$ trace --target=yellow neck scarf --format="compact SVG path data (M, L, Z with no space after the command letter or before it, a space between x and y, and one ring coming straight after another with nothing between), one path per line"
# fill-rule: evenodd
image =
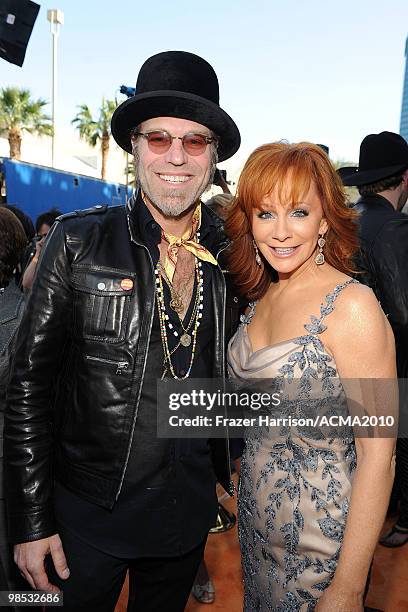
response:
M217 261L209 251L202 245L197 242L194 238L201 225L201 204L199 201L193 215L191 228L186 230L182 236L180 237L167 233L162 230L162 240L168 243L167 252L164 263L164 269L168 279L172 282L177 263L178 254L180 248L184 248L195 256L201 260L206 261L217 266Z

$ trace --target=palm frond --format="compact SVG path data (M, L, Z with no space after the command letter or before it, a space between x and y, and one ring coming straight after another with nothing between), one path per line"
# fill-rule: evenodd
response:
M3 134L8 132L12 129L18 129L21 131L29 131L35 133L39 133L49 134L52 129L50 117L43 112L43 108L47 105L47 101L41 98L33 100L28 89L13 87L7 87L0 90L0 129Z
M102 103L99 109L99 114L97 119L94 119L88 105L82 104L78 106L79 111L71 123L75 125L79 132L81 138L88 142L92 147L96 146L97 142L107 135L110 136L111 130L110 126L112 115L116 107L116 102L102 98Z

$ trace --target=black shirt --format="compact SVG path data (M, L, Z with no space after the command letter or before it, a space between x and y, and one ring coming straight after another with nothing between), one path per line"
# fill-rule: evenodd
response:
M84 500L57 483L55 491L55 505L57 520L91 545L109 554L125 558L137 558L145 556L174 556L188 552L200 543L215 521L217 510L214 474L211 461L208 440L194 439L159 439L156 434L157 424L156 386L163 373L164 356L156 303L144 378L129 459L121 492L114 508L110 511ZM213 316L211 282L212 264L202 261L203 279L203 314L198 331L195 356L190 375L191 379L211 377L213 341ZM158 263L161 229L139 197L135 204L140 236L144 238L154 265ZM188 369L191 356L191 347L180 346L172 355L173 368L178 376L183 376ZM199 239L207 248L211 247L214 229L210 219L203 215ZM166 310L175 329L182 331L177 314L169 307L170 291L163 281ZM192 299L184 320L184 324L190 320L197 284L195 283ZM174 334L167 333L170 351L174 348L178 341Z

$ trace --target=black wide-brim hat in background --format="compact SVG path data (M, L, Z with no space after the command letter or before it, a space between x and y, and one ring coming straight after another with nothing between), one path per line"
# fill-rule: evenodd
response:
M131 131L143 121L157 117L172 117L190 120L203 125L210 129L219 138L218 153L218 160L223 161L232 156L240 147L240 134L236 125L229 115L219 105L219 88L217 76L211 65L199 56L184 51L166 51L150 57L142 66L138 76L135 95L118 106L113 114L111 126L114 139L123 150L132 153L130 137Z
M378 134L371 134L365 137L360 146L359 167L342 167L338 171L345 186L358 186L367 185L401 173L408 168L408 144L403 137L398 134L391 132L385 131Z

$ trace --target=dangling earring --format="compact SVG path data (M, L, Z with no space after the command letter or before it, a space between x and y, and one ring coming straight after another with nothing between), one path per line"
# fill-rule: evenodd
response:
M258 248L256 243L254 239L253 240L253 245L255 252L255 260L258 266L260 267L262 264L261 258L260 257Z
M325 261L325 257L323 252L323 248L326 244L326 240L324 238L322 234L319 238L317 242L319 249L319 253L316 255L315 260L316 265L322 265Z

